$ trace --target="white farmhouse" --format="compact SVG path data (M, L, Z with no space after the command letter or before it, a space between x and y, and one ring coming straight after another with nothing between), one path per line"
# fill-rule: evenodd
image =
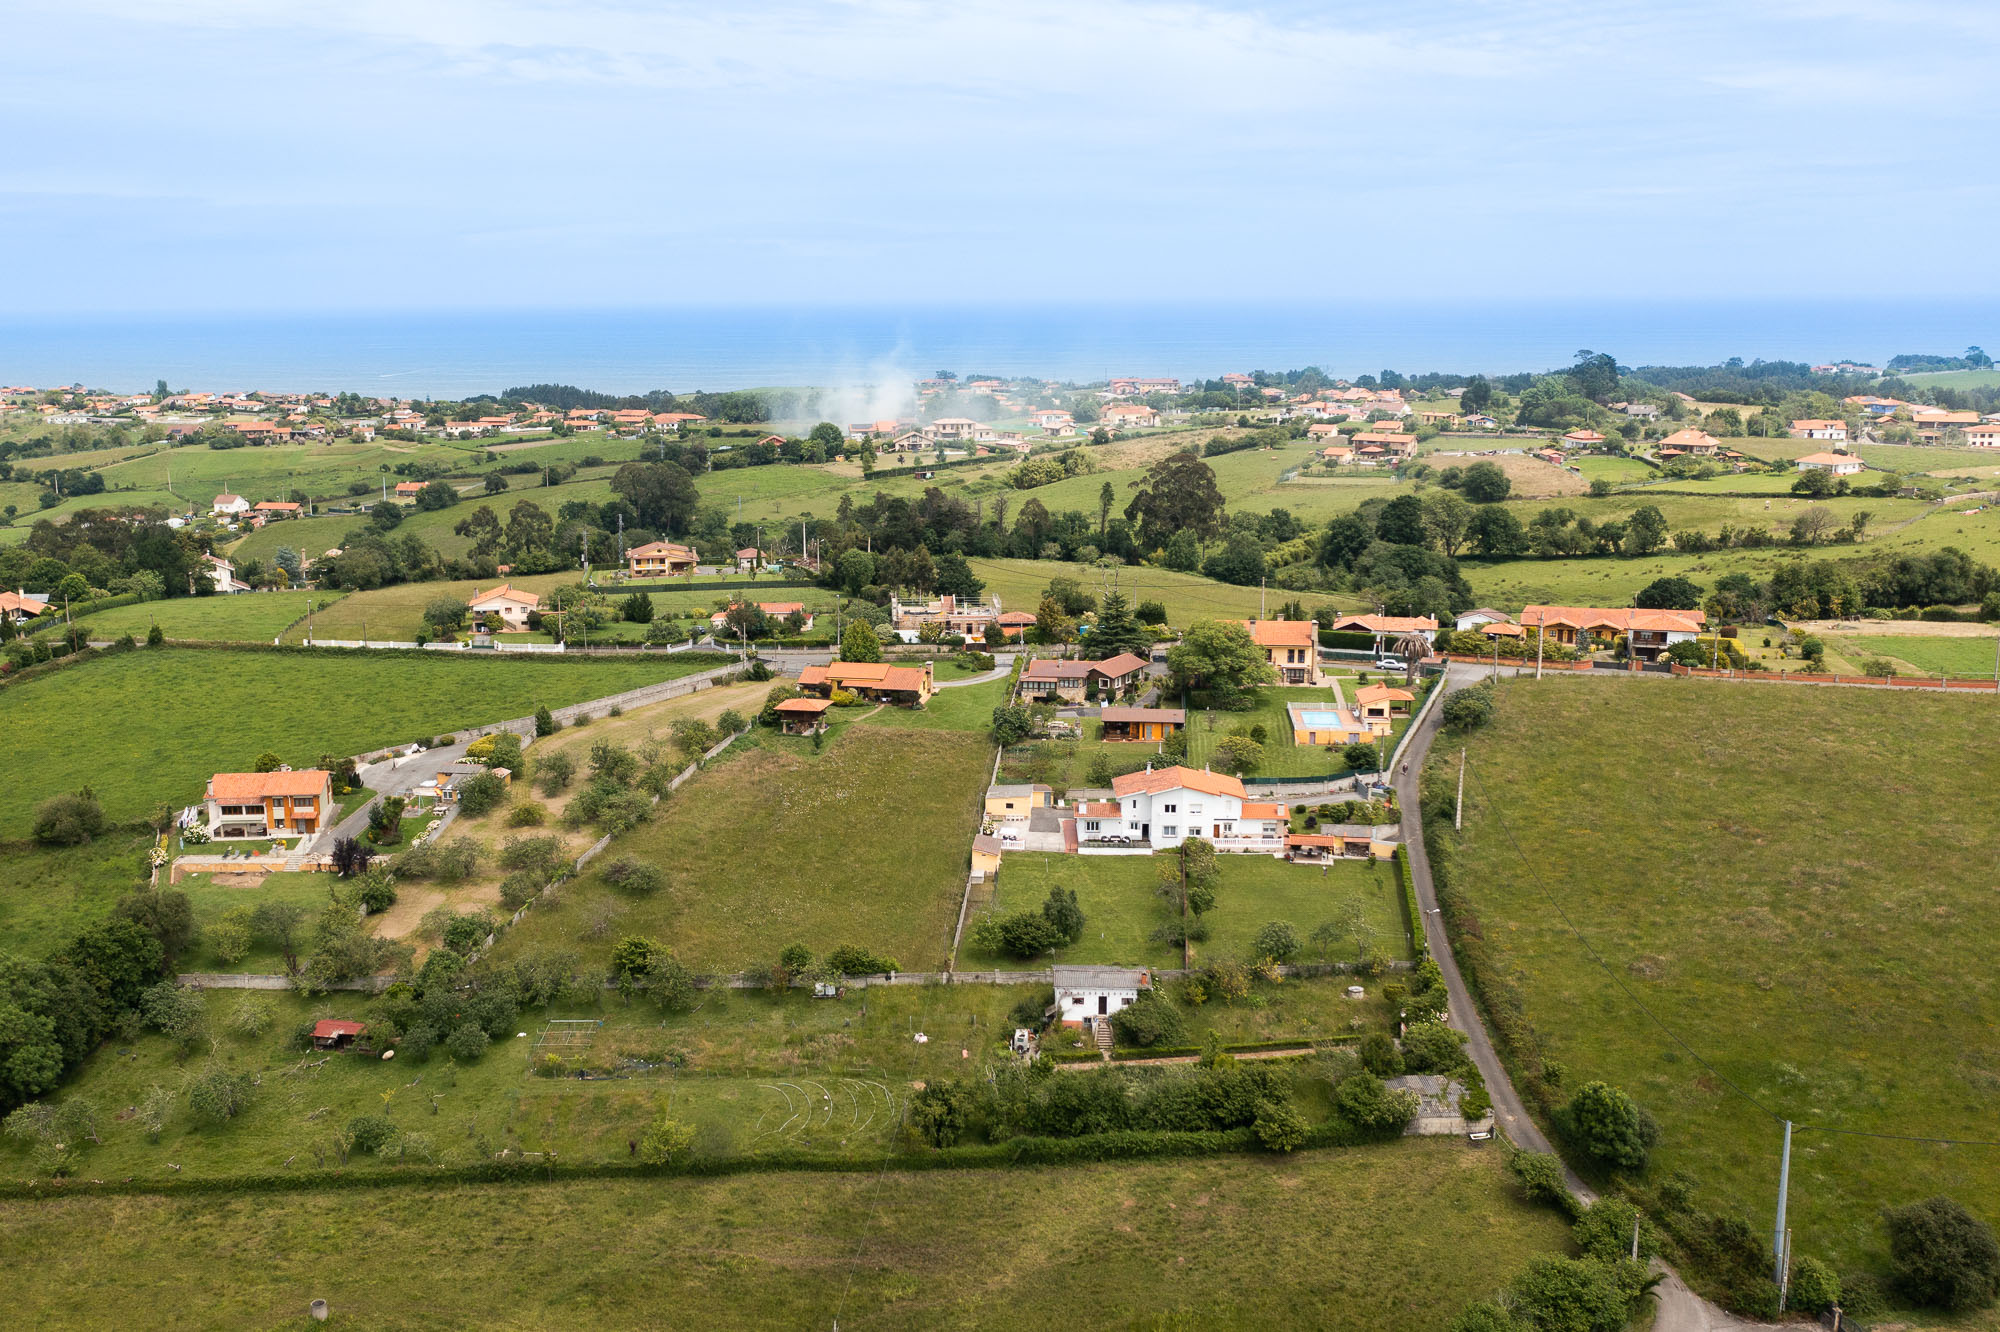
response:
M1862 471L1864 465L1858 457L1844 453L1822 452L1802 456L1795 460L1795 469L1801 472L1819 470L1838 476L1852 475Z
M1057 1019L1063 1026L1080 1027L1092 1025L1099 1018L1106 1018L1135 1002L1141 993L1151 988L1150 974L1147 970L1098 965L1056 965L1052 968Z
M1078 845L1114 843L1144 844L1156 849L1177 846L1189 836L1210 839L1218 851L1282 853L1288 824L1288 812L1283 804L1250 802L1238 777L1174 766L1118 776L1112 784L1113 800L1086 803L1078 808Z

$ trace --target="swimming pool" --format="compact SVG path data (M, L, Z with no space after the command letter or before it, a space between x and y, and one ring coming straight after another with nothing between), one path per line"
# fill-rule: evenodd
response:
M1341 728L1342 720L1338 712L1325 709L1301 709L1294 714L1296 723L1312 730Z

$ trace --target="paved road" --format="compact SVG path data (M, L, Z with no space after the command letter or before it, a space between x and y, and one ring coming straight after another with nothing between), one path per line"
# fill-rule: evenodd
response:
M1442 705L1431 711L1420 728L1408 737L1404 751L1409 761L1393 779L1402 814L1402 833L1409 855L1427 943L1443 975L1450 999L1449 1024L1468 1037L1467 1050L1488 1086L1499 1128L1519 1147L1540 1152L1553 1152L1552 1145L1528 1114L1492 1044L1456 962L1439 913L1421 826L1417 781L1441 723ZM1674 1271L1661 1265L1666 1274L1658 1289L1654 1332L1744 1332L1776 1326L1742 1320L1694 1294ZM1446 693L1480 682L1492 674L1491 668L1454 663L1447 667ZM1572 1192L1587 1203L1595 1200L1595 1192L1565 1166L1565 1177Z

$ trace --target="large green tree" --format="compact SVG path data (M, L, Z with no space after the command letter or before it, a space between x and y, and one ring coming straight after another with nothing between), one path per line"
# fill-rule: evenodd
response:
M641 525L674 535L685 534L700 500L692 478L685 469L672 462L631 462L621 467L611 480L611 489L628 501L639 516Z
M1144 657L1150 652L1153 635L1136 620L1124 595L1112 589L1103 595L1095 624L1087 638L1088 655L1096 659L1102 659L1128 652Z
M1190 449L1158 461L1148 471L1125 511L1125 517L1138 523L1140 542L1151 550L1163 547L1176 532L1188 531L1198 540L1210 540L1220 532L1225 507L1213 470Z
M1275 681L1276 677L1264 651L1253 642L1246 626L1240 621L1202 620L1191 625L1180 643L1168 651L1167 664L1176 689L1232 692Z
M840 660L848 662L881 662L883 658L881 642L871 626L865 621L857 619L852 621L844 628L841 641Z

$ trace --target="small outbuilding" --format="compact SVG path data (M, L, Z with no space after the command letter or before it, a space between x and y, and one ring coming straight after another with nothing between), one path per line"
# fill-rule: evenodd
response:
M1067 1026L1090 1026L1098 1018L1107 1018L1135 1002L1141 993L1151 989L1150 972L1144 969L1097 965L1057 965L1052 968L1057 1022Z
M314 1048L325 1050L347 1050L367 1031L367 1024L349 1020L323 1019L316 1022L312 1030L311 1038Z
M790 735L809 735L827 728L826 714L832 705L829 700L812 698L796 698L781 701L776 706L781 732Z
M1186 712L1181 708L1106 707L1100 711L1103 741L1125 741L1156 742L1185 728Z

